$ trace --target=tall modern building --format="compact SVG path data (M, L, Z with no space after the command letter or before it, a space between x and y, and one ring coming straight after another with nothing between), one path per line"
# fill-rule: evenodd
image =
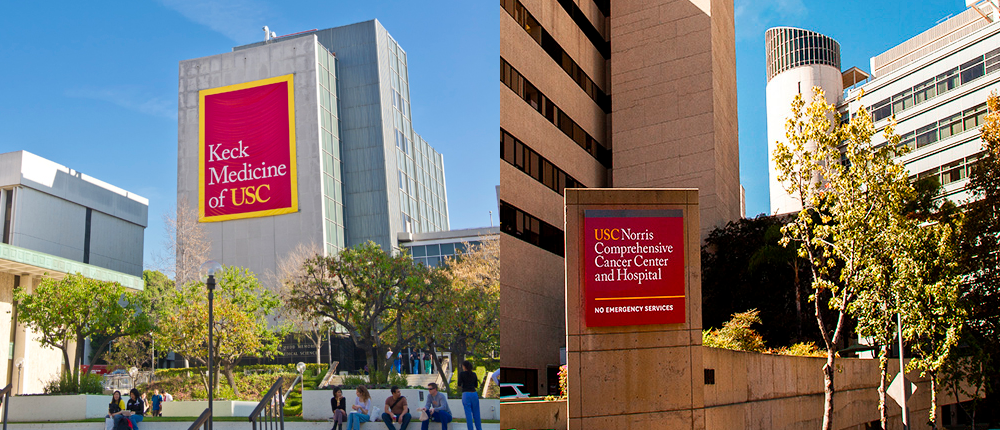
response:
M261 274L274 270L276 262L300 244L313 244L328 254L371 240L388 250L398 248L398 232L422 233L449 229L443 157L417 134L411 120L407 54L376 19L340 27L303 32L234 48L232 52L180 62L179 87L178 202L196 209L212 244L211 256L223 264L243 266Z
M30 294L45 279L59 280L70 274L79 274L97 280L115 282L134 290L142 290L143 250L143 237L148 215L148 200L136 194L25 151L0 153L0 283L0 344L5 348L0 363L0 385L12 384L13 394L41 394L47 383L59 376L65 367L61 351L41 345L40 335L18 321L18 305L13 299L13 291L20 287Z
M564 248L564 189L569 188L698 188L702 238L713 228L741 217L736 102L734 15L732 0L703 1L627 0L535 1L501 0L501 98L500 141L501 281L501 318L502 382L521 382L532 395L557 392L560 351L566 344Z
M821 81L829 96L835 93L838 112L845 118L864 106L871 113L876 129L881 130L894 118L897 123L896 131L909 151L898 159L908 170L912 179L933 177L943 186L941 196L959 204L970 198L967 188L969 175L982 150L979 128L986 114L986 97L990 92L1000 90L1000 15L991 1L984 1L940 23L918 35L872 58L870 76L854 67L842 73L844 91L829 79ZM791 72L798 74L800 67L789 71L776 70L777 76L768 82L768 136L770 142L777 122L783 123L779 106L772 110L771 94L792 94L796 93L795 80L778 81ZM785 214L798 208L781 205L788 194L774 187L777 183L772 169L771 174L771 207ZM790 31L782 28L768 30L768 77L772 77L771 34ZM873 145L885 144L884 137L879 133L873 137ZM792 55L807 55L802 45L797 45ZM787 116L790 99L785 105L783 116ZM829 39L821 35L811 37Z

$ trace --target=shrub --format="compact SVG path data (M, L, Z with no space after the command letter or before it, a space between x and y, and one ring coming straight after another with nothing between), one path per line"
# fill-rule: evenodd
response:
M764 342L760 334L750 326L761 323L759 313L755 308L745 312L733 314L732 318L724 324L722 328L703 331L703 346L745 351L761 352L765 350Z
M826 357L826 351L819 349L814 342L800 342L788 347L783 347L770 351L775 354L786 355L799 356L822 357Z
M94 374L81 374L79 384L73 377L71 373L66 372L61 374L58 378L54 379L48 383L44 389L45 394L55 395L68 394L103 394L103 376Z

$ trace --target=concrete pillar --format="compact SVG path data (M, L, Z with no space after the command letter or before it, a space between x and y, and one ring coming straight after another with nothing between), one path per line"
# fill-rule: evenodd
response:
M587 429L704 429L704 380L702 359L699 209L698 189L571 189L566 191L566 295L567 363L569 371L568 413L570 430ZM643 258L665 258L662 264L644 270L662 270L658 279L647 279L641 284L624 282L620 277L604 284L599 275L610 272L594 262L596 250L608 245L643 246ZM643 235L624 238L622 232L610 232L610 238L597 239L594 229L600 222L616 229L615 223L631 227ZM603 253L604 261L614 259L636 262L635 252L622 254ZM671 252L648 251L650 246L671 246ZM650 311L648 306L659 309L667 305L674 306L663 311ZM619 311L625 307L642 311ZM633 325L615 325L624 321Z

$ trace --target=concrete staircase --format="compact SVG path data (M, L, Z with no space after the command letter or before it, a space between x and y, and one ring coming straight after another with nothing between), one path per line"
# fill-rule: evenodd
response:
M433 382L443 386L442 378L437 374L410 374L406 375L407 380L407 386L413 386L426 387L426 385ZM333 375L329 377L328 382L332 385L343 385L343 376L339 375Z

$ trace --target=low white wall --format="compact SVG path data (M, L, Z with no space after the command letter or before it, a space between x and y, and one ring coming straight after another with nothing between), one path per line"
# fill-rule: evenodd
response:
M9 421L13 422L34 421L58 421L79 420L87 418L99 418L107 415L107 408L110 401L110 396L102 395L75 395L39 396L17 396L11 397L9 410L10 416Z
M172 401L161 403L163 417L198 417L208 406L208 401ZM213 401L213 414L217 417L248 417L259 402L247 401Z
M303 420L323 420L332 416L330 401L332 390L305 390L303 396ZM408 404L415 421L418 414L416 410L424 406L428 395L427 390L407 389L401 389L402 395L407 398ZM480 415L482 420L499 420L499 399L480 399ZM385 399L391 395L390 390L370 390L373 407L384 408ZM449 399L449 407L454 418L465 418L464 410L460 399ZM351 389L344 392L348 412L356 397L355 390Z

